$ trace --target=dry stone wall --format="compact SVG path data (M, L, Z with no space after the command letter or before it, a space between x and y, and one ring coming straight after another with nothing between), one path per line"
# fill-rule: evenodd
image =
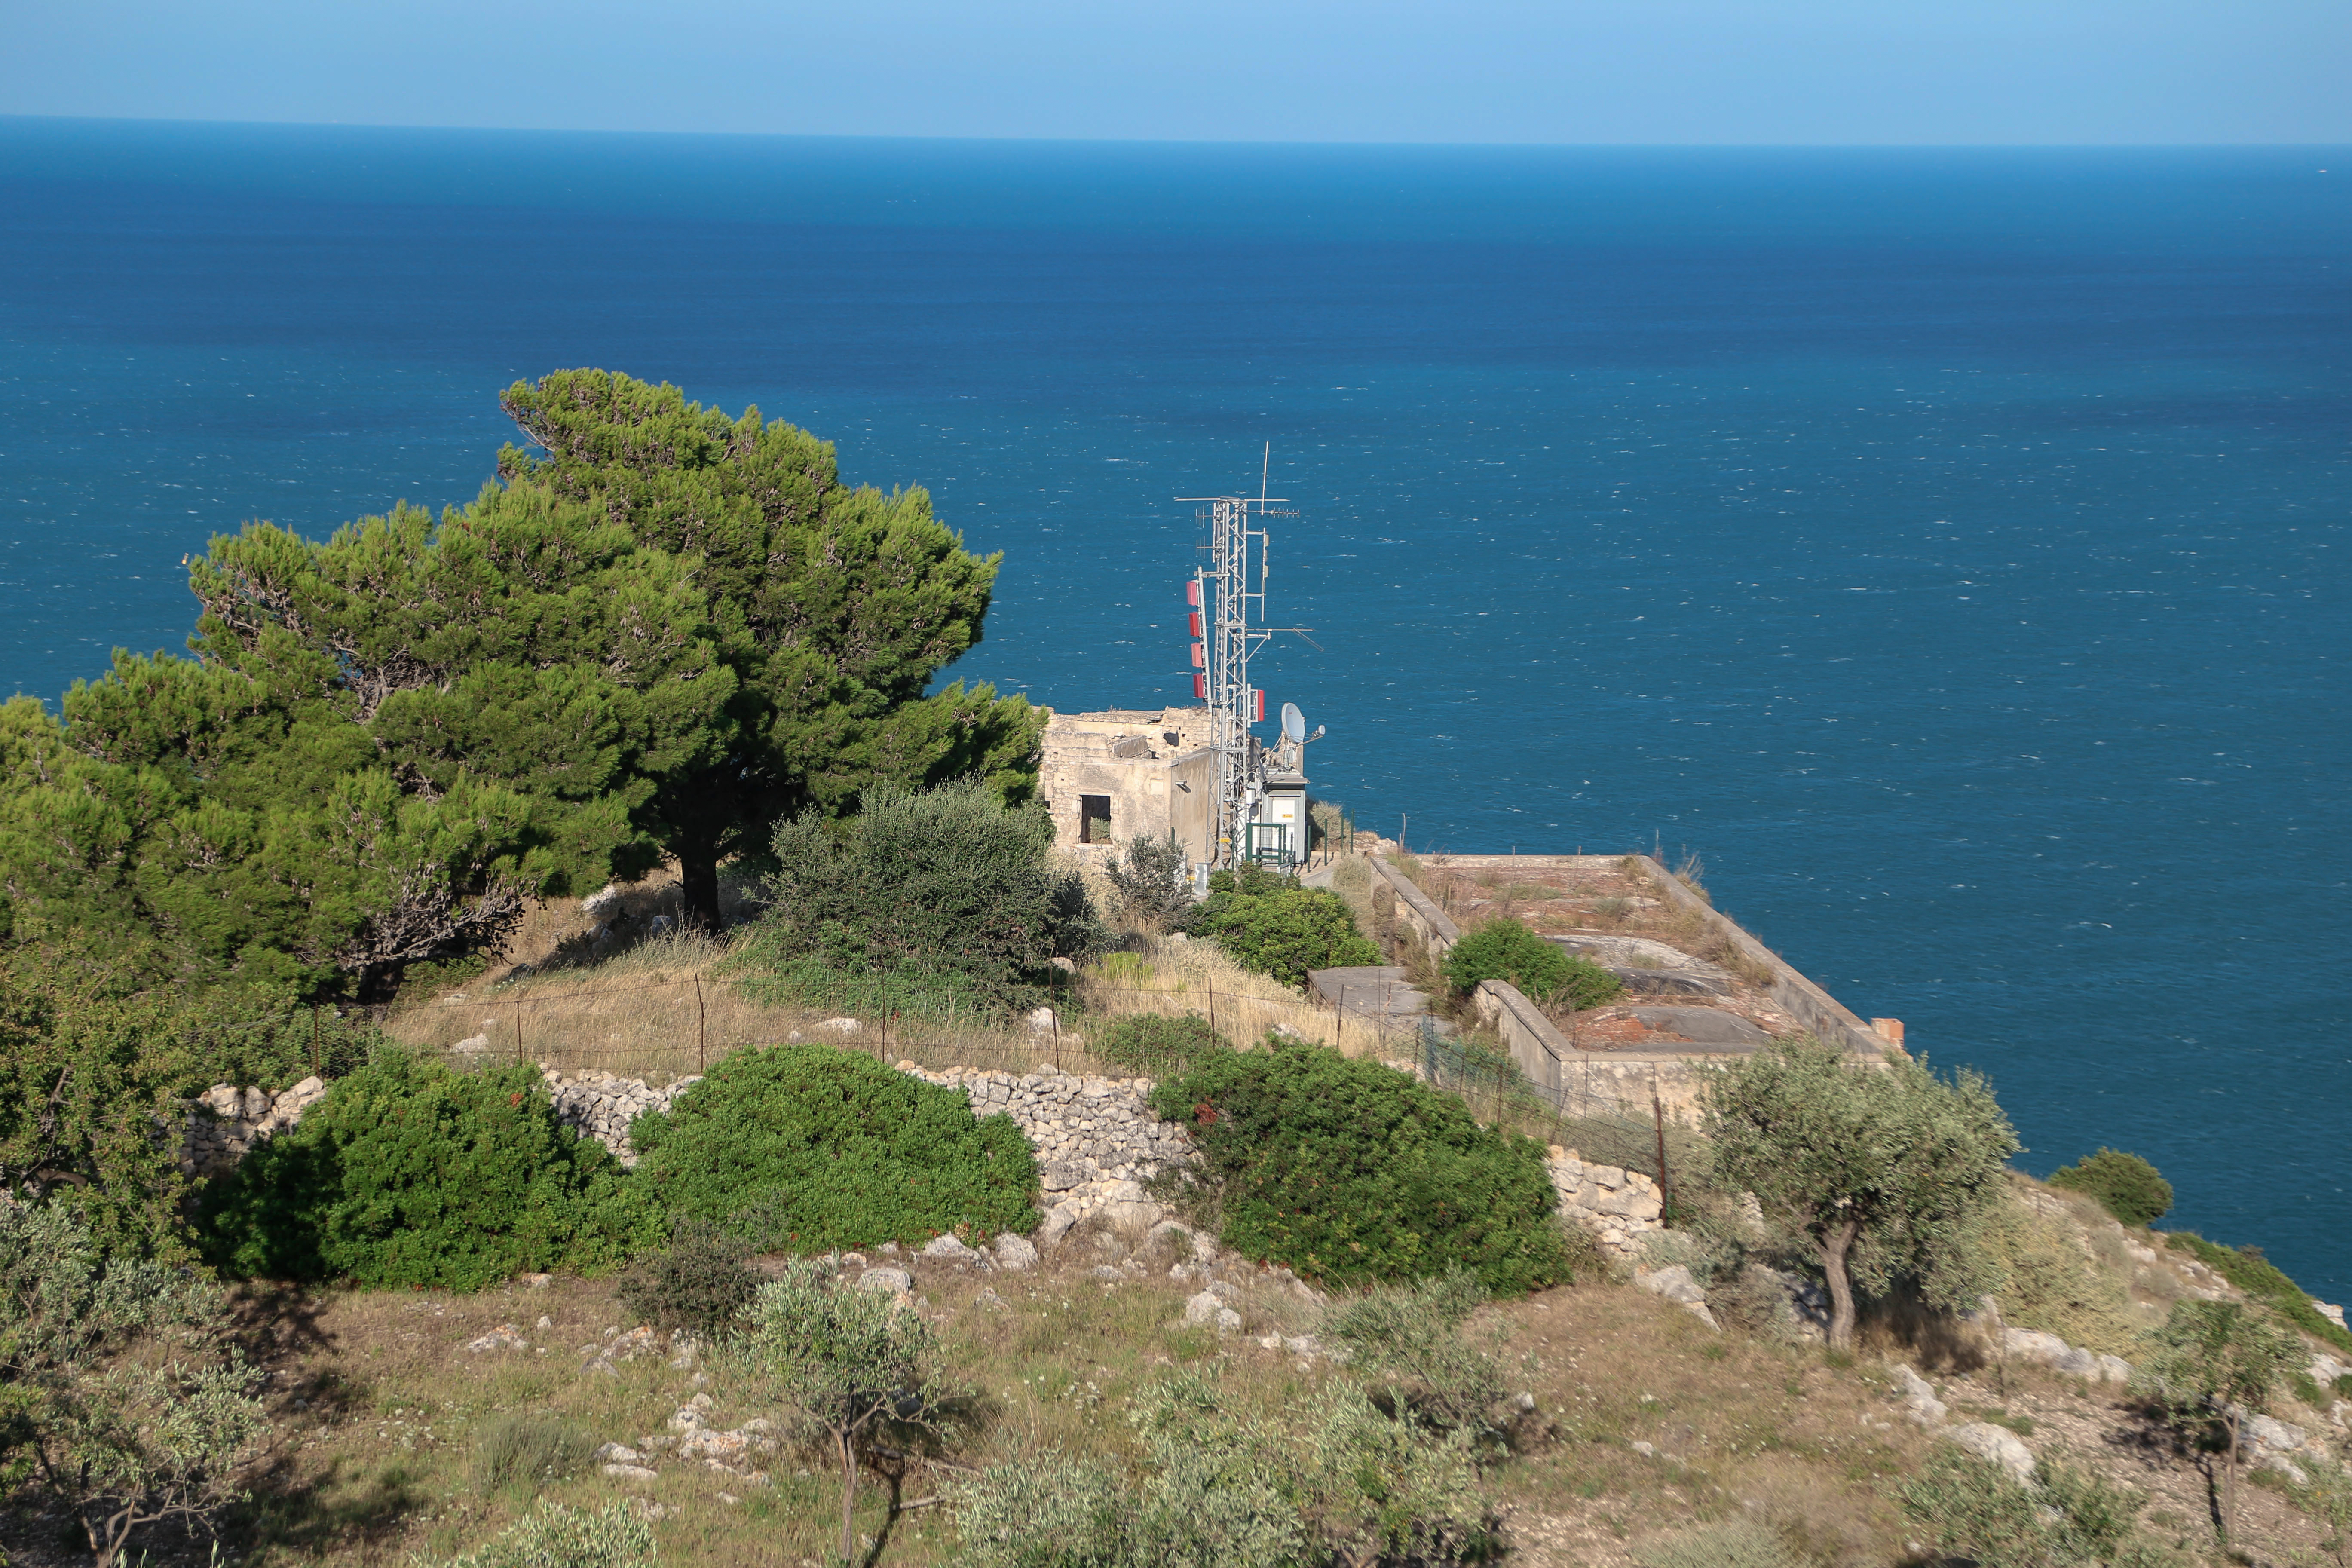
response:
M1045 1068L1025 1074L964 1068L929 1070L902 1060L899 1070L966 1093L976 1115L1007 1114L1020 1126L1036 1152L1047 1215L1045 1232L1055 1236L1078 1220L1097 1215L1120 1227L1146 1227L1163 1217L1160 1206L1150 1199L1141 1183L1194 1157L1191 1138L1180 1125L1157 1120L1147 1104L1155 1081L1085 1077Z
M297 1123L309 1107L325 1097L327 1086L321 1078L310 1077L274 1097L261 1089L218 1083L206 1090L194 1101L184 1130L180 1170L193 1176L211 1174L233 1167L255 1146Z
M1156 1118L1148 1104L1154 1079L1087 1077L1044 1068L1026 1074L960 1068L936 1070L901 1060L898 1070L965 1094L976 1115L1006 1114L1023 1130L1037 1157L1046 1217L1041 1235L1050 1241L1081 1220L1095 1217L1124 1229L1144 1229L1166 1217L1143 1183L1196 1156L1185 1128ZM1564 1215L1595 1234L1612 1255L1638 1264L1644 1238L1662 1228L1659 1188L1641 1173L1584 1161L1575 1151L1553 1147L1548 1165ZM183 1164L193 1174L230 1167L261 1140L292 1125L328 1091L314 1077L273 1098L257 1089L221 1084L207 1091L189 1121ZM560 1121L607 1147L625 1167L638 1161L627 1130L637 1116L662 1111L701 1079L689 1076L656 1089L639 1079L594 1071L568 1075L542 1063L541 1073Z
M1593 1234L1606 1250L1622 1260L1638 1264L1645 1258L1643 1244L1648 1237L1664 1229L1662 1196L1656 1183L1640 1172L1584 1161L1576 1150L1550 1147L1547 1165L1564 1215Z
M699 1075L686 1077L656 1090L642 1080L592 1070L572 1077L541 1063L541 1068L559 1121L604 1144L625 1167L635 1168L638 1157L628 1136L628 1128L636 1117L653 1110L667 1113L675 1098L701 1079Z

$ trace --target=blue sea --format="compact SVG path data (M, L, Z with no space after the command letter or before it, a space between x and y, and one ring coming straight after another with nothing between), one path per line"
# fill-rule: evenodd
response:
M397 501L463 502L492 471L502 385L562 366L606 365L818 430L856 480L926 487L970 546L1005 556L985 642L954 670L1069 710L1190 700L1180 593L1201 534L1185 496L1255 488L1269 443L1271 490L1297 505L1274 537L1271 645L1263 684L1329 730L1309 753L1315 792L1420 849L1693 853L1719 904L1863 1015L1899 1016L1935 1064L1989 1072L2042 1173L2104 1144L2147 1154L2179 1189L2172 1221L2267 1254L2324 1297L2352 1294L2346 1167L2352 1091L2346 980L2352 369L2352 150L1691 151L946 142L137 124L0 119L0 686L52 699L121 647L178 648L193 625L180 558L257 516L316 534Z

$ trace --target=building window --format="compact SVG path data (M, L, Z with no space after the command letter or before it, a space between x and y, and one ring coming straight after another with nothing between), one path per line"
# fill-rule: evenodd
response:
M1083 794L1080 798L1080 842L1087 844L1108 844L1112 842L1110 796Z

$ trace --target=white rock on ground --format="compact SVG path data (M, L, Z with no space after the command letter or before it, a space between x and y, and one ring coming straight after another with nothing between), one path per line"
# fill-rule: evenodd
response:
M1713 1329L1719 1327L1706 1305L1704 1292L1686 1266L1675 1265L1668 1268L1634 1275L1634 1283L1639 1287L1683 1307Z
M907 1269L887 1267L866 1268L857 1279L855 1288L863 1290L901 1293L912 1291L912 1275Z
M935 1237L919 1249L919 1256L929 1259L970 1265L982 1261L982 1255L950 1234Z
M1025 1237L1008 1232L998 1236L994 1246L996 1264L1001 1268L1010 1271L1023 1271L1034 1267L1040 1259L1037 1247Z
M1972 1423L1945 1431L1944 1436L1970 1452L2001 1466L2019 1484L2030 1484L2036 1473L2036 1463L2032 1453L2014 1432L1986 1423Z
M1904 1401L1906 1415L1920 1426L1930 1428L1940 1426L1948 1417L1948 1407L1937 1398L1932 1386L1907 1364L1897 1364L1894 1369L1898 1393Z
M1188 1326L1200 1326L1214 1323L1221 1312L1227 1310L1223 1298L1213 1289L1205 1289L1186 1300L1181 1319Z

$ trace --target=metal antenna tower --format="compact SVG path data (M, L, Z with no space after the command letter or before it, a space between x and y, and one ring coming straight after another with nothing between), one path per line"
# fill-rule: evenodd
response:
M1267 570L1265 517L1297 517L1297 511L1274 510L1287 500L1265 495L1270 465L1270 442L1262 461L1261 495L1178 498L1201 504L1195 518L1210 525L1209 564L1196 570L1194 598L1203 623L1203 691L1210 710L1213 747L1217 754L1218 780L1213 837L1213 866L1234 868L1242 854L1243 824L1248 820L1261 774L1250 725L1263 720L1263 695L1250 684L1249 663L1253 651L1280 629L1263 625Z

